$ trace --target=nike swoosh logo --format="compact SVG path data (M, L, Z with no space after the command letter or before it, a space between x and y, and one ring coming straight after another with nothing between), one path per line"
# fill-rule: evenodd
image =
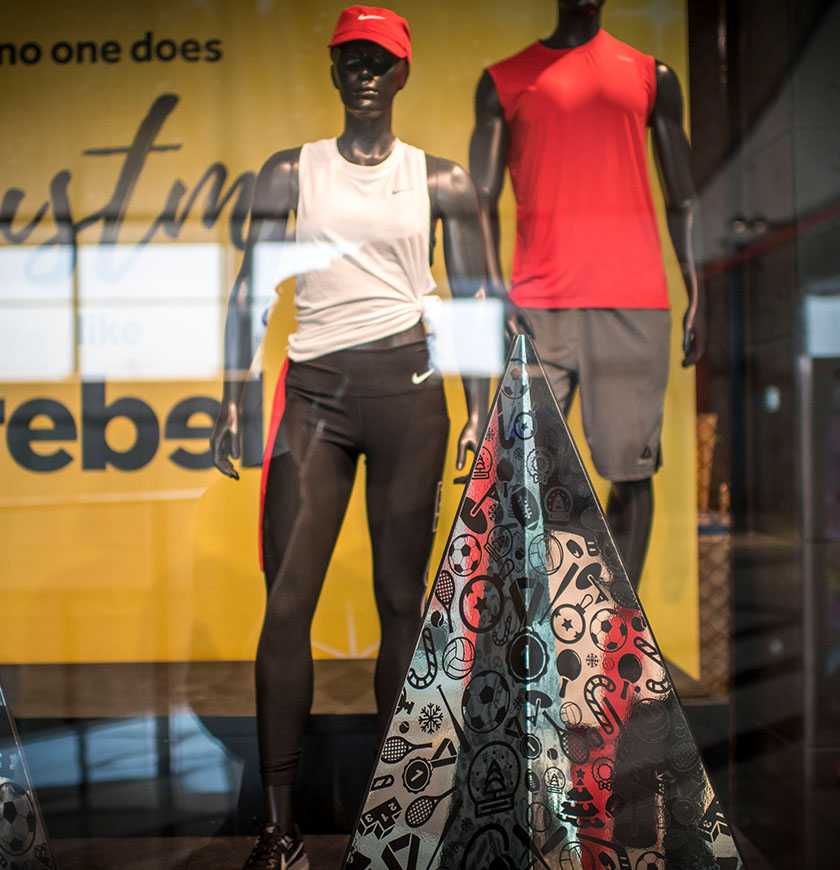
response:
M434 368L431 368L421 374L413 373L411 377L411 380L414 385L418 385L422 383L428 379L434 372Z
M373 15L369 14L361 14L358 16L358 20L375 19L386 20L384 16Z
M398 189L392 190L392 195L407 192L409 192L413 190L413 188L401 188L403 189Z

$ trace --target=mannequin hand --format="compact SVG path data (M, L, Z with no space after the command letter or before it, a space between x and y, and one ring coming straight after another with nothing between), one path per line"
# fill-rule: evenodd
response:
M527 317L521 309L512 302L507 299L504 310L506 343L508 343L517 335L524 334L533 339L534 337L533 329Z
M238 407L234 402L226 405L223 403L217 420L210 438L210 443L213 463L223 474L234 479L239 480L239 475L230 458L239 460L241 452L241 440L240 417Z
M480 434L483 429L480 420L469 418L463 428L459 437L456 463L456 467L459 471L464 468L466 460L467 450L471 450L474 455L478 452Z
M681 366L686 368L696 364L702 356L705 348L705 319L701 312L690 310L686 312L683 322L683 348L684 358Z

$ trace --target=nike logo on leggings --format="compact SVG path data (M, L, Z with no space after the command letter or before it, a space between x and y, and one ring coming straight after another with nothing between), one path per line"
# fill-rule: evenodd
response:
M422 383L430 377L434 373L434 368L430 368L421 374L413 373L411 377L412 382L414 385L418 385Z

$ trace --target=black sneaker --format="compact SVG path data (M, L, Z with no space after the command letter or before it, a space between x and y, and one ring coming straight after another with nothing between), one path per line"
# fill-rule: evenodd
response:
M245 864L242 870L292 870L309 870L309 863L299 831L296 828L294 834L282 834L275 825L265 825L255 846Z

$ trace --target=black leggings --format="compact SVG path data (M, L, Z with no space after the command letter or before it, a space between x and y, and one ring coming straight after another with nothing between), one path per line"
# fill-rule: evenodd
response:
M311 705L313 676L309 629L351 492L360 453L366 455L366 502L373 557L374 592L381 625L381 641L374 685L381 729L401 687L419 629L426 574L449 424L441 379L435 375L413 383L429 369L425 341L394 348L339 351L305 363L291 363L286 378L286 402L267 476L263 524L263 554L267 591L266 614L256 658L257 717L261 772L264 785L288 785L293 781L305 723Z

